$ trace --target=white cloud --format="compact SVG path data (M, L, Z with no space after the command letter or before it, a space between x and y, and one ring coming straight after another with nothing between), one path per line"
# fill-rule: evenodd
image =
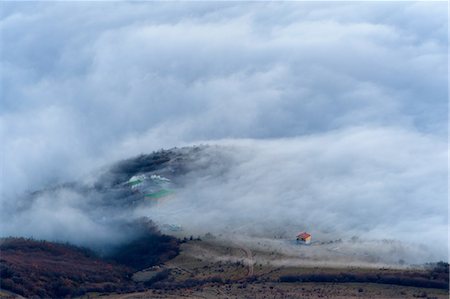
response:
M231 146L227 152L233 157L229 172L221 176L201 174L173 199L148 210L137 210L138 215L150 215L163 222L178 223L190 231L222 233L233 232L262 237L270 237L281 234L289 239L302 229L312 232L320 240L348 238L354 235L366 240L398 240L407 244L430 246L420 256L416 256L414 262L424 262L428 258L438 259L446 257L447 231L446 167L443 163L447 154L446 143L434 137L408 132L398 128L383 128L363 127L354 129L289 139L258 141L254 140L224 141L219 144Z
M442 219L447 217L447 208L440 208L446 200L446 171L435 165L446 165L447 157L442 148L447 143L447 20L445 3L345 3L322 4L298 2L294 3L183 3L176 6L170 3L2 3L0 25L2 48L2 97L0 115L0 127L2 146L2 204L6 204L23 191L77 178L106 163L163 147L225 139L276 139L280 146L255 142L252 146L263 148L260 155L269 161L281 155L281 177L296 186L288 177L301 175L292 170L287 158L302 152L313 160L299 160L305 168L301 185L313 198L324 198L338 213L352 205L358 207L348 217L359 223L374 214L384 219L399 214L405 218L391 230L401 240L412 235L401 227L423 222L441 232ZM289 184L284 188L292 189L285 202L294 205L298 190ZM256 158L252 167L267 171L274 163L260 164ZM340 213L326 217L330 227L337 223ZM374 236L383 231L382 226L368 228ZM255 202L244 197L240 204L252 206ZM312 209L310 217L320 218L322 212ZM397 201L415 208L402 210ZM425 229L437 243L440 237ZM248 197L257 197L252 190L248 190ZM280 205L267 198L266 204ZM397 152L404 145L409 152ZM359 167L369 165L369 173ZM425 214L418 213L419 202Z

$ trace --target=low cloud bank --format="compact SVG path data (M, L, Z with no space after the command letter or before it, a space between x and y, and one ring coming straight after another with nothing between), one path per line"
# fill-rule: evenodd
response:
M227 234L241 234L259 237L275 237L294 238L297 232L304 230L311 232L316 240L327 241L356 236L362 240L393 240L402 242L397 251L389 246L392 254L406 255L411 262L447 258L447 246L447 146L439 139L398 129L357 128L352 130L338 131L318 136L278 140L231 140L220 143L233 146L235 163L226 174L217 175L202 175L184 188L174 200L165 202L147 211L139 210L137 215L150 215L163 221L172 221L189 229L205 233L209 231Z
M127 222L142 216L180 225L189 231L241 234L254 238L291 237L300 230L307 230L318 240L358 237L367 240L397 240L411 253L405 254L410 262L445 259L447 255L447 142L448 98L447 17L444 3L271 3L102 3L25 3L7 2L0 9L2 98L0 111L1 165L0 181L1 235L19 235L61 240L98 247L116 243L130 235ZM189 161L190 165L199 165L183 176L175 198L154 206L138 205L139 198L123 188L103 187L104 174L113 162L158 149L202 143L220 145Z
M120 184L136 172L143 172L144 168L133 168L112 185L111 175L98 175L94 181L63 186L34 195L32 200L23 202L29 205L17 207L2 218L2 235L22 235L54 240L61 240L94 247L111 246L129 239L131 230L127 224L142 217L147 217L162 225L166 224L180 226L186 235L202 235L207 233L240 239L262 239L271 240L275 239L294 240L297 232L305 230L312 233L315 242L344 241L334 253L322 248L323 255L334 255L341 251L354 254L355 260L368 254L373 261L389 263L403 260L409 263L419 263L447 259L446 145L437 138L409 132L396 128L359 128L299 138L269 140L227 140L216 142L214 146L175 150L176 156L169 150L167 156L180 164L166 164L150 169L153 173L168 174L177 185L175 196L154 202ZM172 175L179 165L183 165L183 171Z

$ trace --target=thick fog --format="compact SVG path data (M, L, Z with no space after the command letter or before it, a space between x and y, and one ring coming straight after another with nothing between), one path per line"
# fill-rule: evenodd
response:
M322 241L357 238L367 241L402 241L394 245L376 246L369 244L364 250L393 259L405 259L411 262L442 259L447 255L447 202L445 196L447 190L446 167L443 163L447 154L447 144L436 138L394 129L355 128L350 130L331 132L326 134L280 140L261 141L249 140L221 142L231 147L232 165L225 174L214 175L214 167L210 172L202 173L185 188L179 191L176 197L149 208L136 211L139 216L151 215L161 223L173 223L181 226L188 231L204 234L208 232L227 235L245 235L254 237L294 239L299 231L309 231L315 240Z
M96 203L96 195L65 189L45 193L28 201L29 193L67 182L92 182L115 161L162 148L196 144L218 144L225 148L228 166L222 177L212 167L178 191L173 199L155 207L115 211L114 219L148 216L180 225L195 232L210 230L260 237L289 236L301 230L311 231L317 239L330 240L355 236L374 242L385 239L400 241L410 262L446 259L448 234L447 121L447 3L404 2L318 3L304 2L282 3L147 3L22 3L2 2L0 11L1 71L0 135L1 141L1 235L19 235L70 241L81 244L109 242L125 237L121 230L110 222L107 209L101 214L88 208Z

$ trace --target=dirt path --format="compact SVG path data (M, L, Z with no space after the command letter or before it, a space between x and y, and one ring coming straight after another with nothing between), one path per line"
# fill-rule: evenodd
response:
M247 276L250 277L254 275L254 264L253 257L252 253L250 249L246 247L241 247L241 250L246 254L248 261L248 271Z

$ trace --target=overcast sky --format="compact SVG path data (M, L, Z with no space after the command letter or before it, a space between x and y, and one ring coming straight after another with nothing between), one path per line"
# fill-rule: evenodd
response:
M354 162L355 148L369 153L371 157L357 156L362 165L370 164L369 169L385 169L386 174L377 176L383 189L382 177L388 177L394 164L405 173L420 173L419 177L403 176L388 187L414 194L414 211L420 209L420 199L428 204L424 219L434 218L428 225L439 227L440 233L434 239L444 238L447 219L447 3L375 2L324 3L301 2L277 3L202 2L180 3L118 2L24 3L2 2L0 23L1 43L1 87L0 120L2 169L1 180L2 202L13 199L16 194L58 182L76 179L96 168L116 160L161 148L196 143L214 143L224 139L229 143L242 144L241 139L251 139L261 149L274 148L272 156L265 149L261 157L272 157L281 153L276 148L289 147L289 156L310 144L312 152L324 154L328 162L310 166L326 168L325 172L339 172L339 164ZM355 176L346 176L347 181L362 184L357 171ZM383 207L387 209L397 199L393 192ZM420 197L415 187L422 184ZM332 154L325 155L328 147Z

